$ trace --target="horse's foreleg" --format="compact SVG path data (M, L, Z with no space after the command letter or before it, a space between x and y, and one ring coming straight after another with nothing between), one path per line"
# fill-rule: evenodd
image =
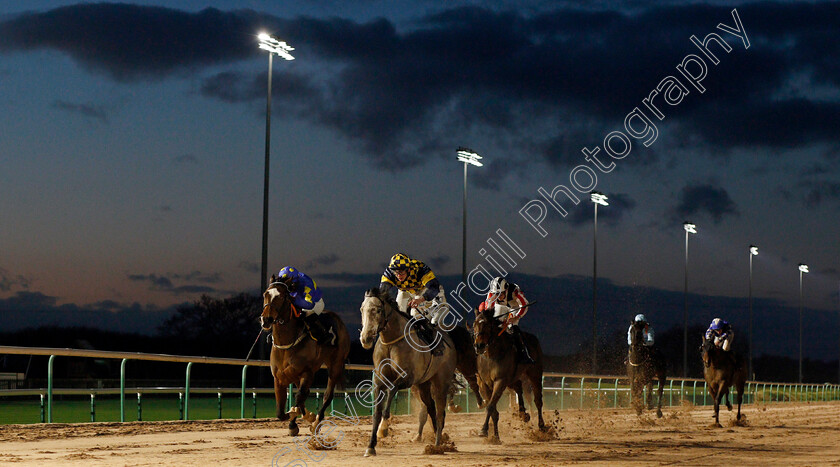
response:
M663 401L663 397L665 381L665 377L663 376L658 377L657 413L657 418L662 418L663 414L661 409Z
M426 408L425 404L421 403L418 418L419 416L418 423L418 429L417 436L414 441L417 442L422 442L422 435L424 427L427 421L428 416L428 412Z
M721 400L724 394L723 390L717 389L714 396L714 410L715 426L721 429L722 425L719 422L719 411Z
M374 456L376 455L377 434L380 423L382 419L383 412L386 402L385 397L380 398L380 393L385 393L381 386L375 386L373 387L376 403L374 407L372 425L372 431L369 445L364 455L365 457Z
M428 381L416 386L418 389L418 394L422 402L425 406L429 417L432 423L433 429L437 433L437 409L431 393L431 385L430 381ZM440 410L444 410L444 407L440 407Z
M527 414L524 397L523 385L521 380L517 380L512 386L516 395L518 402L518 409L519 413L518 415L520 419L527 423L530 419L529 415Z
M449 392L448 388L449 382L441 378L441 380L435 389L433 396L436 412L435 446L440 446L445 423L447 396Z
M494 439L499 440L498 425L499 413L497 409L497 403L501 396L505 390L505 385L500 379L494 382L493 391L490 401L488 403L489 416L492 417L494 426ZM486 421L485 423L485 429L486 427Z
M477 378L474 374L470 376L464 376L468 383L469 387L475 395L479 409L483 407L484 401L481 394L481 389L478 383Z
M328 380L327 387L325 391L320 410L318 411L316 419L311 428L312 432L316 429L325 418L324 414L326 409L331 403L334 397L334 390L336 383L336 379L331 376Z
M542 374L530 374L529 379L533 395L535 408L538 416L538 426L541 431L545 430L546 426L544 422L542 410L543 405L542 384Z
M392 393L396 395L396 391L392 391L390 388L386 390L385 406L383 410L382 419L378 431L378 437L387 437L389 432L388 431L390 424L390 409L393 398Z
M273 374L276 408L276 417L281 421L288 420L289 416L285 413L285 408L287 397L287 387L280 382L277 375Z

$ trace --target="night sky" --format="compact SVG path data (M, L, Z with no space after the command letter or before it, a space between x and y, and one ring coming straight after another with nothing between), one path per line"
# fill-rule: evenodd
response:
M257 46L257 32L268 31L293 46L295 61L273 60L269 271L295 264L327 287L344 285L348 274L372 277L359 290L374 286L390 255L401 251L429 263L439 275L457 276L461 269L463 165L456 160L456 147L467 146L484 156L485 167L468 169L468 271L479 265L493 271L479 252L500 228L523 252L510 276L591 277L593 256L593 189L607 194L611 205L598 209L598 275L619 286L683 292L686 219L698 225L689 242L689 291L698 295L744 298L748 293L750 243L760 247L753 264L753 297L799 307L799 262L811 266L803 281L808 336L838 331L815 325L838 313L840 162L840 2L466 2L347 1L343 2L165 1L118 4L12 0L0 6L0 312L96 310L106 321L146 311L163 312L205 294L220 297L258 290L260 269L267 57ZM781 323L796 340L797 317ZM553 192L565 218L541 193ZM561 185L581 201L578 205L556 188ZM708 56L691 40L707 41ZM35 323L5 323L7 329ZM533 314L553 312L547 304Z

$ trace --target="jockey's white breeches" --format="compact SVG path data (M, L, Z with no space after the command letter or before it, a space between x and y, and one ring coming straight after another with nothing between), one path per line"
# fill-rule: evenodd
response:
M323 299L319 299L315 304L315 306L311 309L306 309L302 310L305 315L307 316L313 314L320 315L323 311L325 306L324 303Z
M438 294L433 300L424 302L417 307L411 308L410 313L413 318L424 318L430 321L434 326L447 310L446 300L442 285ZM408 312L408 302L413 298L421 297L419 295L415 296L406 291L399 290L396 299L398 305L401 311Z

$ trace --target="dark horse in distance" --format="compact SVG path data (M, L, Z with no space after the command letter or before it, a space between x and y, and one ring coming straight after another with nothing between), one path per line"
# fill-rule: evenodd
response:
M627 373L631 388L631 402L636 411L637 415L641 415L643 408L642 391L647 386L648 400L647 409L653 410L653 378L658 379L657 404L657 417L662 418L661 406L666 376L666 366L663 357L651 347L644 345L643 331L645 322L635 321L631 324L630 337L630 345L627 360Z
M737 401L738 407L736 420L741 421L741 407L745 383L747 378L747 370L742 359L735 355L731 355L716 346L711 339L704 339L700 349L704 366L704 377L707 384L708 391L714 401L714 410L715 426L722 427L719 421L719 409L721 400L728 395L730 387L734 386L737 393ZM732 405L729 399L725 399L728 410L732 411Z
M343 386L344 378L344 364L350 351L350 340L345 326L339 316L330 311L323 311L321 316L327 315L332 320L332 330L335 337L334 342L324 343L315 341L306 330L304 320L299 311L293 306L287 286L272 276L270 284L264 294L264 305L260 320L262 328L271 331L272 347L270 355L270 371L273 376L276 402L276 415L281 421L290 420L289 425L290 435L295 436L300 432L295 420L300 415L312 424L313 432L324 417L324 411L332 402L335 385ZM328 374L327 386L317 418L311 413L307 414L305 405L315 374L322 366L326 366ZM287 386L293 383L298 389L293 406L288 413L284 413L287 396Z
M522 334L529 353L535 362L534 364L526 364L518 361L517 352L513 341L514 337L506 331L506 324L493 317L491 310L479 312L473 325L474 335L474 344L478 357L478 369L480 381L487 394L485 419L480 436L488 436L489 420L493 418L495 439L499 438L498 427L499 412L496 407L498 401L507 388L514 388L518 394L522 395L522 382L531 384L538 417L539 430L546 430L542 412L542 392L543 354L538 340L534 335L523 332ZM521 417L526 420L524 398L520 396L519 400Z

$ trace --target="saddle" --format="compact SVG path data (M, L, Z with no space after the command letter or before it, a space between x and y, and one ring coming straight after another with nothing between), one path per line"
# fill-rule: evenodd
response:
M306 327L306 331L313 340L323 345L336 346L338 334L336 330L337 325L331 316L324 313L305 319Z

